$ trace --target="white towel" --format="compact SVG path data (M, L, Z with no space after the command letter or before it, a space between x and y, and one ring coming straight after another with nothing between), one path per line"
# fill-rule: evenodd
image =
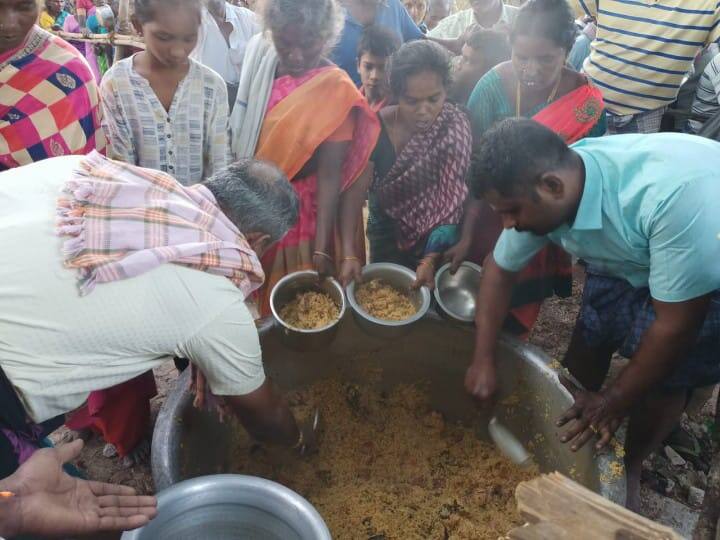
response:
M254 156L264 117L271 93L278 61L278 56L273 44L265 34L261 33L253 37L248 43L245 53L236 100L230 120L231 148L235 160L252 157Z

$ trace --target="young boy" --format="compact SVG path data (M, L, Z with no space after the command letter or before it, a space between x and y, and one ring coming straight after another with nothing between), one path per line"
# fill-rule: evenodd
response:
M457 103L466 104L478 81L491 69L497 65L510 59L511 53L510 47L505 33L476 27L468 36L462 48L462 56L458 59L453 76L453 82L449 97Z
M450 15L451 7L451 0L429 0L425 16L424 23L428 31L432 30L444 19Z
M389 58L400 46L399 40L393 32L382 26L372 25L365 29L358 46L358 70L362 83L361 90L373 110L377 112L386 105L389 97L389 87L386 69Z

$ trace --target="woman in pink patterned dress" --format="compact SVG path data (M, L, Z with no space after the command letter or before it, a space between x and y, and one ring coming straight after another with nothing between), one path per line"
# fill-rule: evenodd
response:
M85 154L96 149L104 153L105 140L100 124L98 89L88 64L79 52L66 42L35 25L38 15L37 3L33 0L5 0L0 18L0 171L60 155Z

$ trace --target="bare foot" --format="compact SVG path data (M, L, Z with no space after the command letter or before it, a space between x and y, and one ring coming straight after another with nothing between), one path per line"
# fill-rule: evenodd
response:
M640 471L626 464L627 486L626 503L626 507L630 510L639 514L641 509L640 482Z
M93 436L93 432L89 429L84 429L76 431L68 429L63 435L61 441L63 443L69 443L75 440L80 439L87 443Z
M640 492L638 489L636 492L631 494L629 491L627 494L626 505L627 509L639 514L641 513L641 501Z

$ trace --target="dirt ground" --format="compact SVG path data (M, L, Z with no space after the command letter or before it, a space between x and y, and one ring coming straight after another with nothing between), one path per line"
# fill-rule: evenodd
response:
M545 302L539 319L529 341L544 350L554 359L561 360L566 351L580 305L583 280L582 271L578 269L574 282L573 295L568 298L554 298ZM77 464L86 472L89 478L107 482L119 483L131 486L141 493L154 493L154 487L149 463L128 468L122 467L118 458L105 458L102 453L104 444L99 439L95 438L88 442ZM153 417L156 415L177 376L173 362L169 362L155 371L158 393L152 402ZM644 486L645 513L650 517L657 519L662 518L662 510L658 515L656 500L658 495L650 492L650 485ZM694 421L708 423L712 411L707 406ZM686 503L681 496L675 493L669 493L672 504ZM61 429L52 436L55 441L60 440L66 432ZM613 371L617 372L622 365L623 360L614 361ZM691 509L683 507L690 515L694 515Z
M553 298L544 302L539 318L528 341L542 349L552 358L561 361L567 349L580 307L584 274L578 267L574 273L573 286L573 295L567 298Z
M104 441L97 437L93 437L85 446L80 457L76 462L77 466L86 473L87 477L99 481L123 484L135 488L139 493L148 494L154 494L154 486L149 462L144 464L126 468L122 466L118 458L107 458L103 456ZM158 391L158 395L151 401L153 422L167 394L170 390L177 376L177 372L173 363L170 361L154 371ZM50 436L53 441L58 442L69 435L67 429L62 427ZM152 434L148 434L149 439Z

